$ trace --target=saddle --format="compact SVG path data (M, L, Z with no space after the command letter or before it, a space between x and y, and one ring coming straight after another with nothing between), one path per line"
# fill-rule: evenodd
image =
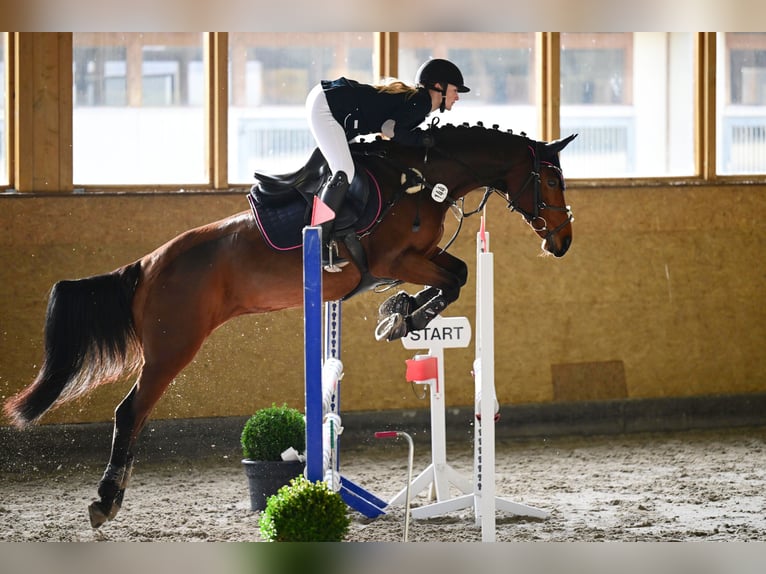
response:
M264 239L271 248L280 251L296 249L302 246L302 229L310 224L314 197L319 193L331 175L327 162L317 147L304 166L292 173L277 175L255 172L256 183L251 187L248 198L255 220ZM357 235L363 234L375 224L381 212L381 192L377 181L369 170L355 160L356 176L351 184L342 207L336 215L335 234L342 237L353 232Z

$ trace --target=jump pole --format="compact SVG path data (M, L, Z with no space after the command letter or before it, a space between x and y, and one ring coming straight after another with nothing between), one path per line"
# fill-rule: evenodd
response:
M306 478L312 482L324 480L333 490L338 491L343 499L350 507L371 518L384 514L385 502L340 474L339 448L342 429L340 415L340 381L343 375L343 368L340 358L341 324L341 301L329 301L324 304L325 324L322 319L323 300L321 255L322 247L321 229L318 225L303 228L304 333L304 345L306 440Z
M546 518L550 515L543 510L497 497L495 487L495 425L498 408L494 383L494 296L493 255L489 248L489 234L486 230L484 214L477 235L477 265L475 359L473 364L475 393L474 464L472 483L457 473L446 461L446 442L443 357L443 349L448 339L444 321L466 318L436 318L429 324L434 330L429 338L428 331L411 334L402 340L405 348L424 348L426 339L430 339L429 355L416 356L415 360L435 359L438 364L437 379L418 380L431 386L431 421L432 463L413 481L410 488L415 495L431 484L436 495L436 502L413 509L412 518L427 518L473 506L477 526L481 526L482 542L494 542L496 537L496 511L500 510L515 515ZM449 481L464 494L450 498L445 486ZM389 505L401 503L403 490L390 501ZM467 346L462 339L459 343L445 346ZM470 340L470 324L467 333Z

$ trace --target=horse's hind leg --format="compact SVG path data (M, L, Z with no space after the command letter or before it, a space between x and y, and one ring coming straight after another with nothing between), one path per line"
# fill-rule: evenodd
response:
M133 460L132 448L135 440L131 438L134 434L135 419L133 413L132 405L137 389L137 383L116 409L112 447L109 463L98 485L98 494L100 499L91 503L89 507L89 516L92 527L97 528L107 521L113 519L121 507L124 493L129 481L132 470Z
M98 486L99 500L92 502L89 507L89 515L92 528L97 528L107 521L112 520L121 508L125 492L131 476L134 459L133 450L137 439L156 403L182 366L176 365L173 369L158 371L145 366L137 382L115 411L115 419L111 453L109 462Z

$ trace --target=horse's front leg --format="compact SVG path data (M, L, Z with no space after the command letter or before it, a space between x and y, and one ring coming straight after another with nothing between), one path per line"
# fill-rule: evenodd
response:
M413 296L402 290L385 300L380 306L378 319L382 320L396 313L406 317L422 306L428 301L440 293L440 289L433 287L427 287L422 290Z
M379 308L379 321L375 334L377 340L395 340L403 337L411 332L423 329L450 304L459 298L460 290L467 280L467 267L463 261L445 252L443 252L429 260L421 258L411 257L404 261L400 274L402 280L409 282L418 282L432 285L412 296L402 291L387 299ZM427 274L436 278L432 280L421 280ZM405 275L406 269L413 269L410 275Z

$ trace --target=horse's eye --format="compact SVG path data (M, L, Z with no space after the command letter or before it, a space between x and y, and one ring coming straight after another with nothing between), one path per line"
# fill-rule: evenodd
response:
M547 180L547 185L550 187L556 187L558 184L558 180L554 179L555 178L551 178Z

